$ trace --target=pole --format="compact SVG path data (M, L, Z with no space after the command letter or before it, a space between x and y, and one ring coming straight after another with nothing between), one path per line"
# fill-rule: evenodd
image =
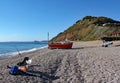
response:
M15 45L16 51L17 49L18 55L22 56L21 55L21 54L16 46Z
M49 42L49 31L48 33L48 44Z

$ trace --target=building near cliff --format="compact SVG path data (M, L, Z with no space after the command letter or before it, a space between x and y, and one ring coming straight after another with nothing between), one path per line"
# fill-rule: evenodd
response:
M116 33L111 34L113 35L111 36L116 37L120 36L120 32Z

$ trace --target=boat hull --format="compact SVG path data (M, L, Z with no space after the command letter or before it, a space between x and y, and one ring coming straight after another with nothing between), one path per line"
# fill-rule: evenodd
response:
M48 48L55 49L71 49L73 44L72 42L70 43L58 44L50 44L49 43Z

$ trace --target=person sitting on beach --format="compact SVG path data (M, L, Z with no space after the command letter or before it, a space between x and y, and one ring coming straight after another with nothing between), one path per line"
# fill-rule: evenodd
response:
M26 66L27 64L28 59L29 61L29 57L25 57L23 61L16 64L19 66Z
M14 66L11 67L7 65L7 69L10 69L9 73L13 75L21 73L23 71L27 71L28 67L28 64L31 64L32 60L30 59L28 58L30 57L25 57L23 61L16 64L18 65Z

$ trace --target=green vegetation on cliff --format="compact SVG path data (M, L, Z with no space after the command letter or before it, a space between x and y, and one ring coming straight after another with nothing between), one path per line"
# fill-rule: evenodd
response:
M106 36L110 36L111 34L120 32L120 22L118 21L116 21L110 18L104 17L97 17L91 16L87 16L85 17L81 20L76 21L75 24L74 24L68 28L68 29L63 32L59 33L57 36L52 39L52 41L62 41L66 39L64 38L70 39L68 40L77 41L75 40L79 41L82 40L86 41L93 40L99 40L101 37Z

